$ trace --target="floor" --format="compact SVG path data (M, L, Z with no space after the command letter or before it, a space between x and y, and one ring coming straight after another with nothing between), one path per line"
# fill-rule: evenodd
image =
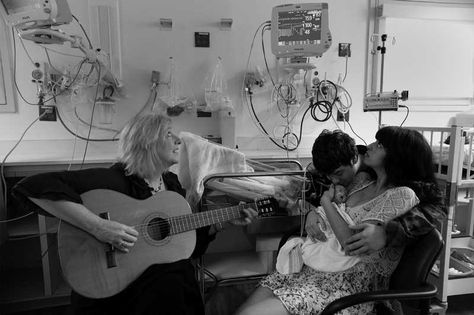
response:
M220 287L215 290L206 304L206 315L231 315L255 288L255 283L246 283L238 285ZM474 294L449 297L448 302L449 307L446 315L474 315ZM17 315L71 315L70 309L66 305L61 307L49 308L27 312L15 313Z
M470 294L468 295L464 295L448 297L448 308L447 315L473 315L474 313L474 294Z

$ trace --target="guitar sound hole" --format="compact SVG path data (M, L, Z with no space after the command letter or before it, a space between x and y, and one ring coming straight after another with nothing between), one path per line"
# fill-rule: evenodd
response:
M170 227L168 222L164 219L160 218L155 218L151 220L150 220L147 226L147 232L151 239L157 241L161 240L165 238L169 235L170 231Z

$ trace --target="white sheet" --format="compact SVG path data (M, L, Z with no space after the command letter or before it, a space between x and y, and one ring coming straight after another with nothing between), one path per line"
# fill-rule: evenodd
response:
M440 145L433 145L431 146L433 153L434 161L436 164L447 165L449 160L449 153L450 145L445 144L443 143L440 149ZM465 145L464 146L464 153L463 162L464 166L470 165L474 167L474 153L469 154L469 148L470 148L469 144ZM473 147L473 152L474 150L474 145Z
M183 187L187 192L187 200L192 206L197 204L201 197L204 189L203 180L207 175L226 172L249 172L253 171L251 167L247 165L244 154L236 150L231 149L209 141L197 135L187 132L181 132L180 135L182 142L180 153L180 160L178 164L177 171L178 178Z

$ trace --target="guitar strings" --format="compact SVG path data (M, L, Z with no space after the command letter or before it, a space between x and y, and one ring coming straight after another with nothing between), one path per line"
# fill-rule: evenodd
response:
M215 218L220 219L224 219L224 221L227 221L241 217L242 216L232 217L228 217L229 214L234 214L237 209L241 211L247 206L251 203L247 203L220 209L211 210L197 213L193 214L199 218L193 222L196 225L203 223L211 225L211 219ZM170 231L173 226L178 232L181 227L186 228L189 223L189 218L190 214L181 215L169 218L163 218L158 222L151 222L143 224L133 225L134 228L148 227L153 228L157 227L162 228L170 227ZM208 217L213 214L218 214L219 212L223 212L221 215L213 216L210 218ZM254 202L255 206L260 201L262 200L255 200ZM214 223L219 223L219 220L216 222ZM227 217L224 215L227 214Z
M168 226L173 226L174 223L177 228L179 228L179 225L183 225L189 224L188 219L189 214L185 214L187 215L182 215L169 218L159 218L163 219L158 222L151 222L143 224L134 225L133 228L139 228L148 226L149 227L157 227L164 228ZM199 218L194 222L199 223L205 223L206 219L208 221L216 216L209 218L209 215L220 212L224 211L225 212L231 212L230 214L234 213L237 208L241 210L249 204L244 204L221 209L213 210L201 212L194 214ZM227 219L223 212L222 219ZM227 220L237 219L232 217ZM219 218L219 216L216 217Z

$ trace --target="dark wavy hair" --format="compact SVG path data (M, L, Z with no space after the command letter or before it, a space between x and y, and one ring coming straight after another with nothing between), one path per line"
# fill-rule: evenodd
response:
M414 190L420 200L420 207L427 205L434 205L445 213L447 213L442 194L437 183L434 171L433 154L430 146L422 134L415 130L403 128L395 126L388 126L378 130L375 137L380 144L382 144L386 152L384 163L387 177L387 184L395 186L407 186ZM435 212L430 216L437 216Z
M350 165L358 155L358 152L354 140L347 134L339 130L332 131L325 129L320 134L315 140L312 149L312 159L314 167L320 174L330 174L339 167L345 165Z

